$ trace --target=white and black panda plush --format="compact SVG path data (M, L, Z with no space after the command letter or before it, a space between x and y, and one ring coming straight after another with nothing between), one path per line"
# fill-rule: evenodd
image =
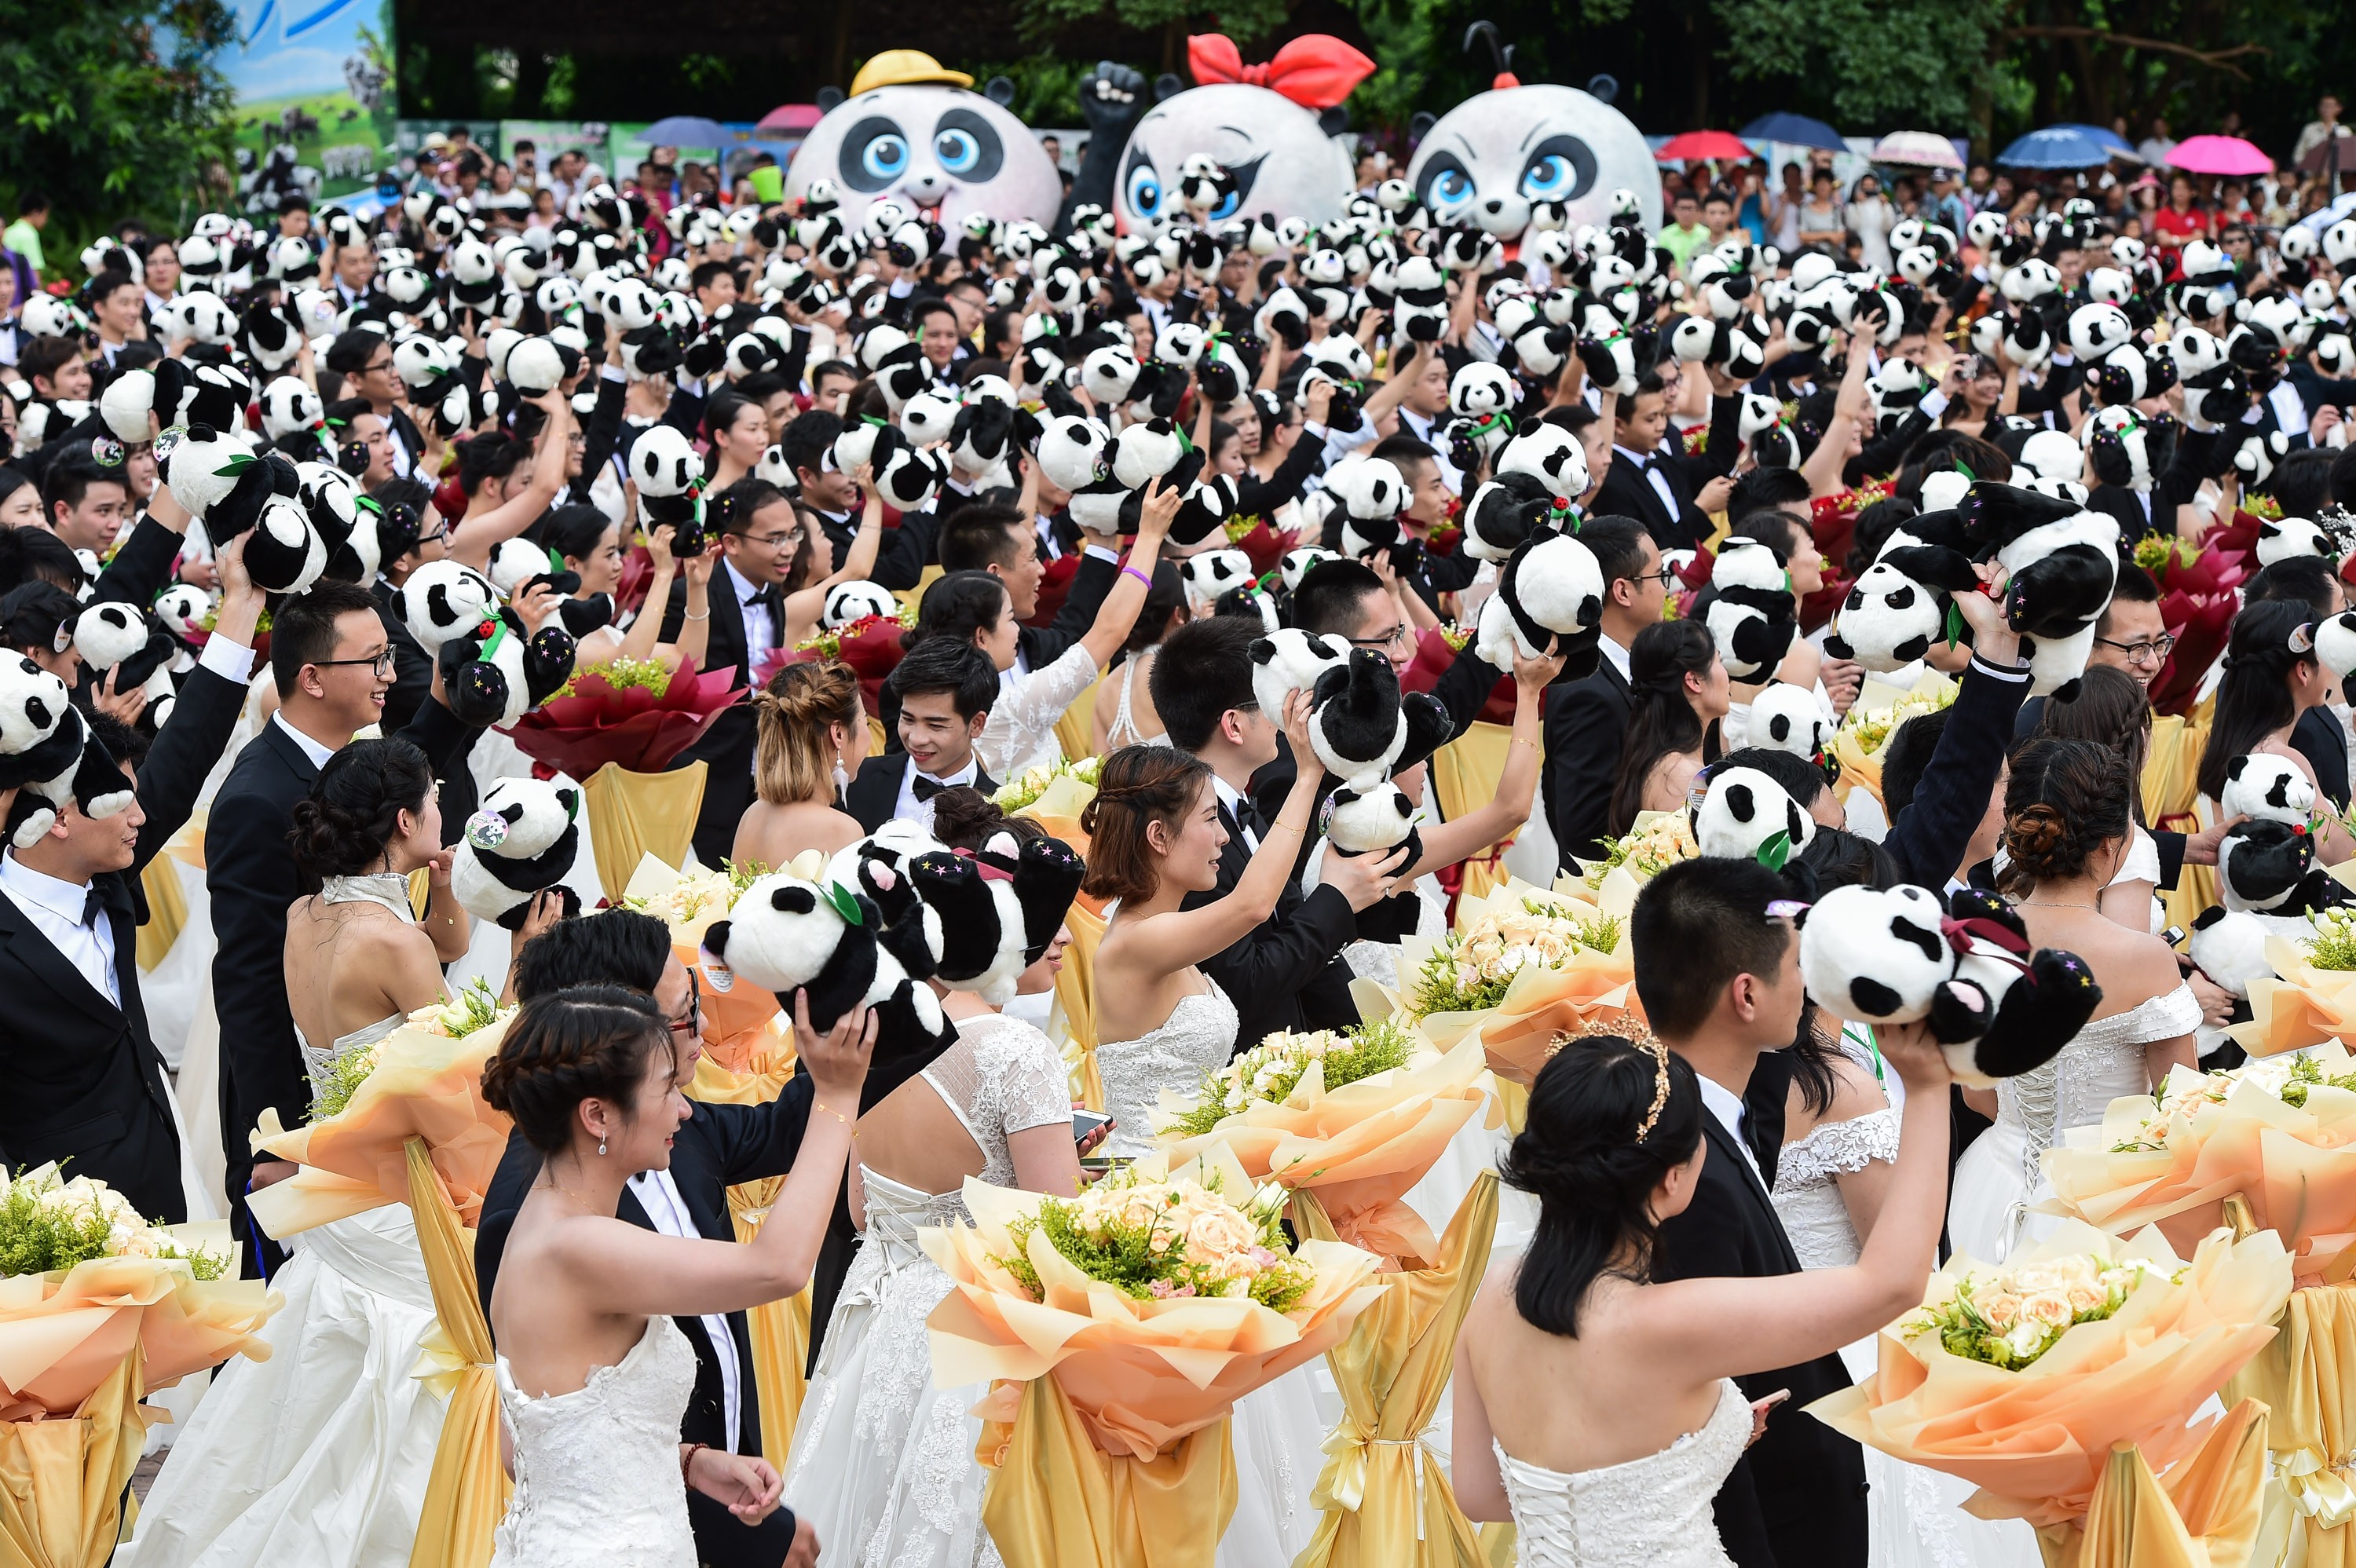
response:
M1210 614L1221 595L1252 581L1254 574L1249 555L1238 549L1224 549L1204 551L1185 558L1179 563L1179 573L1191 615L1199 617Z
M218 610L219 599L212 592L196 584L176 583L157 597L154 611L163 624L186 645L193 643L207 619Z
M2356 674L2356 611L2347 611L2317 624L2313 634L2316 655L2320 662L2344 682Z
M829 630L836 630L874 616L897 617L900 605L890 591L869 580L853 580L836 584L826 595L820 616L820 625Z
M921 447L930 447L948 441L958 411L958 400L945 393L928 389L909 399L901 406L897 418L900 430L911 442Z
M1287 551L1280 560L1278 570L1280 582L1288 593L1296 592L1303 578L1320 563L1338 558L1333 552L1315 545L1305 545Z
M2279 519L2261 519L2254 552L2263 568L2294 557L2310 555L2336 560L2341 546L2331 532L2310 519L2286 517Z
M282 375L265 385L260 400L262 435L272 442L282 442L305 432L317 432L325 428L324 406L316 391L298 378Z
M1590 549L1571 532L1546 529L1532 535L1513 551L1501 569L1497 589L1482 604L1475 629L1474 652L1500 670L1511 670L1515 656L1533 659L1552 651L1568 655L1577 648L1590 647L1600 633L1601 602L1605 588L1601 568Z
M1449 313L1446 277L1439 264L1425 255L1409 255L1399 262L1395 272L1393 317L1397 332L1419 343L1435 343L1447 328Z
M903 513L925 511L948 475L946 459L914 445L896 425L862 422L846 427L836 439L831 452L838 469L849 474L863 464L871 465L874 485L886 502Z
M21 791L14 814L23 816L10 838L17 849L30 848L46 836L68 804L78 804L84 816L102 819L120 813L133 801L133 786L70 702L65 683L20 654L0 656L0 791Z
M1068 509L1075 523L1084 529L1101 534L1115 532L1128 488L1111 475L1112 436L1104 424L1084 415L1052 415L1044 420L1033 452L1044 475L1072 495Z
M1391 661L1371 649L1352 649L1344 666L1325 670L1317 679L1309 726L1312 751L1337 782L1330 809L1362 827L1369 827L1356 803L1388 788L1393 770L1421 761L1448 738L1453 729L1443 706L1428 693L1403 695ZM1396 815L1392 801L1376 799L1377 820ZM1396 837L1368 848L1388 848L1399 841Z
M1937 592L1914 581L1887 560L1875 562L1858 576L1837 613L1823 646L1832 656L1854 661L1866 669L1884 673L1899 669L1924 656L1944 630L1944 612Z
M2310 822L2317 791L2302 772L2288 761L2258 752L2233 758L2219 809L2223 816L2247 817L2229 830L2217 847L2221 906L2208 910L2194 923L2189 950L2195 963L2213 983L2239 997L2247 997L2250 980L2274 972L2265 952L2267 937L2305 935L2308 912L2330 901L2329 879L2314 867L2317 847Z
M280 453L252 453L240 439L200 424L191 426L166 460L165 479L175 498L194 517L201 520L215 549L251 532L243 559L255 584L273 593L298 593L323 575L329 552L300 499L300 474L294 462Z
M648 528L669 526L674 529L671 546L675 559L700 554L706 544L700 493L704 476L703 462L685 433L673 426L656 424L640 432L631 448L626 466L637 489L641 519Z
M2015 486L1980 481L1970 486L1960 509L1965 535L1979 559L2000 561L2010 573L2006 594L2007 623L2017 632L2043 638L2065 638L2095 623L2111 599L2118 566L2118 527L2114 517Z
M920 899L910 899L899 920L887 925L875 901L837 881L819 884L781 872L758 879L737 898L727 917L708 927L702 947L736 976L776 994L782 1008L794 1008L797 992L804 993L812 1027L830 1029L848 1011L869 1007L878 1011L878 1038L902 1050L944 1047L955 1037L926 982L937 970L942 949L941 919Z
M1253 662L1252 683L1254 701L1272 723L1281 723L1286 699L1296 689L1313 691L1326 672L1345 668L1351 646L1344 639L1287 627L1275 631L1250 645L1249 655Z
M916 857L907 867L907 878L917 896L938 915L943 939L937 976L945 983L978 993L996 1007L1012 1000L1021 975L1050 947L1085 877L1085 862L1066 843L1047 837L1018 841L1012 832L1000 832L969 855L938 850Z
M1558 499L1540 478L1517 471L1482 484L1464 507L1462 517L1462 548L1466 555L1476 560L1501 561L1509 558L1526 539L1567 518L1567 504Z
M1704 799L1691 810L1691 827L1699 853L1707 857L1759 859L1779 870L1787 859L1799 855L1815 837L1814 818L1772 778L1758 769L1722 766L1710 771Z
M575 648L572 635L554 623L528 635L519 615L499 603L497 590L488 578L456 561L442 560L422 566L394 592L393 606L408 632L441 666L448 707L461 722L475 727L507 727L548 699L572 674Z
M1772 547L1758 540L1733 539L1714 559L1708 590L1699 602L1702 616L1730 675L1737 681L1751 681L1779 665L1798 632L1789 573L1783 559Z
M1499 479L1518 473L1538 479L1557 500L1574 504L1588 489L1590 476L1583 448L1575 435L1557 425L1542 422L1528 426L1507 443L1499 456L1494 472Z
M1950 895L1946 926L1964 944L1953 981L1938 989L1927 1016L1954 1078L1965 1087L1988 1088L2002 1079L2034 1071L2051 1061L2092 1018L2104 995L2088 963L2072 952L2033 946L2025 923L2010 904L1992 891L1966 887Z
M170 669L184 647L179 638L157 618L123 601L99 601L83 609L71 624L71 645L102 685L111 672L117 693L144 689L155 727L166 722L175 688Z
M1410 489L1398 467L1386 459L1361 456L1337 464L1326 475L1325 489L1334 497L1343 516L1341 544L1344 554L1362 557L1398 543L1399 536L1398 517L1411 500Z
M491 551L488 576L503 596L511 602L537 585L544 584L562 596L557 613L566 631L577 639L611 624L616 611L611 594L603 593L575 598L582 584L579 574L566 568L557 552L523 538L505 539Z
M896 326L880 323L870 326L859 341L858 358L884 393L889 410L895 414L901 405L930 384L931 373L916 341Z
M1937 990L1953 979L1957 957L1944 936L1945 910L1933 892L1911 884L1881 889L1867 885L1847 885L1826 891L1810 908L1800 930L1800 969L1810 998L1834 1017L1868 1025L1914 1022L1929 1015Z
M1788 752L1823 768L1826 759L1826 746L1834 728L1811 688L1777 682L1767 686L1752 702L1749 728L1749 743Z
M525 775L498 779L481 798L479 809L468 819L454 855L451 875L453 891L467 912L512 932L520 929L536 894L552 890L562 896L566 918L579 913L579 896L566 882L581 848L581 787L568 779L541 780Z

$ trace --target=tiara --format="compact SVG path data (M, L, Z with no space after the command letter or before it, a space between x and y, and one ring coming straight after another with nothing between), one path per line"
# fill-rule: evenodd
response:
M1616 1017L1598 1017L1583 1019L1577 1030L1557 1032L1547 1051L1549 1060L1573 1040L1601 1037L1622 1039L1637 1050L1652 1056L1655 1062L1655 1082L1653 1101L1636 1133L1635 1141L1641 1145L1655 1127L1665 1108L1670 1092L1669 1054L1667 1047L1643 1023L1623 1015Z
M1655 1125L1664 1110L1670 1090L1669 1054L1666 1046L1647 1031L1645 1042L1638 1047L1653 1055L1655 1062L1655 1083L1653 1100L1646 1115L1637 1130L1635 1141L1639 1144L1643 1143Z

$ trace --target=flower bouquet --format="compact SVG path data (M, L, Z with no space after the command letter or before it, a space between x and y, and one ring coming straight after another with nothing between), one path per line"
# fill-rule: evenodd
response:
M1895 488L1889 481L1869 481L1862 485L1813 500L1809 510L1812 535L1828 563L1837 565L1844 562L1852 543L1857 515L1866 507L1891 496Z
M1403 692L1430 692L1472 636L1472 627L1441 626L1418 630L1416 654L1408 668L1400 676ZM1476 720L1509 726L1513 720L1515 699L1511 671L1502 672L1476 717Z
M2250 1019L2225 1030L2253 1057L2268 1057L2335 1040L2344 1046L2356 1044L2356 915L2345 910L2327 910L2311 916L2316 935L2303 941L2270 935L2264 949L2276 976L2257 976L2249 983Z
M871 714L881 712L881 688L902 657L902 635L916 624L915 604L906 603L895 615L873 614L838 628L822 631L806 641L796 644L790 656L780 656L779 662L838 660L850 667L859 679L866 709Z
M986 1423L976 1456L993 1470L983 1503L984 1521L1011 1568L1150 1563L1163 1568L1208 1568L1236 1501L1235 1469L1223 1423L1237 1399L1333 1348L1382 1293L1372 1255L1338 1242L1311 1240L1288 1247L1280 1221L1288 1197L1280 1186L1255 1190L1230 1153L1217 1147L1173 1169L1158 1152L1067 1200L968 1180L962 1193L974 1222L923 1230L920 1242L952 1285L928 1319L935 1376L943 1387L988 1381L993 1390L975 1411Z
M1000 787L991 799L1009 816L1023 816L1038 822L1046 832L1085 852L1088 839L1078 825L1081 814L1096 795L1101 766L1101 759L1091 755L1074 762L1060 758L1047 766L1032 768Z
M2356 1264L2356 1061L2336 1041L2304 1055L2262 1058L2228 1072L2202 1072L2179 1065L2154 1095L2113 1100L2101 1125L2068 1129L2066 1145L2046 1151L2043 1166L2056 1195L2046 1207L2117 1233L2153 1223L2178 1246L2190 1246L2223 1222L2226 1200L2242 1197L2256 1224L2278 1234L2301 1277L2338 1278Z
M700 673L693 660L684 660L675 669L659 660L618 659L579 667L566 685L508 731L520 751L551 767L584 781L607 764L636 773L659 773L709 730L723 711L744 699L744 688L732 689L736 675L734 666Z
M1591 901L1607 912L1623 916L1629 912L1642 886L1667 866L1699 854L1686 812L1640 812L1631 831L1610 842L1597 840L1604 852L1598 859L1577 859L1580 872L1569 892Z
M2049 1239L2022 1248L1999 1269L1959 1254L1932 1278L1922 1308L1880 1331L1877 1375L1807 1407L1837 1430L1898 1458L1954 1475L1979 1487L1965 1510L1982 1519L2022 1518L2041 1528L2084 1517L2116 1445L2135 1445L2157 1472L2191 1456L2205 1434L2190 1420L2201 1404L2267 1343L2291 1289L2290 1261L2277 1236L2262 1232L2237 1242L2222 1231L2202 1240L2188 1266L2155 1228L2125 1241L2068 1221Z
M2218 593L2239 587L2250 574L2247 551L2218 548L2211 542L2196 543L2177 536L2153 533L2136 543L2133 553L2135 563L2147 571L2164 591L2198 594Z
M1405 939L1399 967L1403 976L1402 1020L1443 1051L1477 1032L1493 1072L1527 1088L1562 1034L1578 1033L1591 1021L1640 1012L1633 990L1633 964L1623 921L1584 900L1513 880L1483 896L1461 901L1456 928L1437 943L1411 935Z
M1254 577L1261 577L1277 568L1283 556L1299 544L1299 534L1296 528L1273 529L1265 519L1258 516L1244 516L1229 519L1224 526L1227 546L1242 549L1249 559Z
M2163 592L2159 607L2164 626L2177 638L2177 645L2149 688L2153 709L2158 713L2188 712L2199 697L2202 680L2224 647L2239 604L2239 594L2232 589L2201 593L2170 588Z
M1191 1105L1166 1089L1154 1135L1173 1159L1188 1157L1224 1142L1250 1179L1315 1194L1339 1239L1375 1253L1393 1268L1423 1266L1437 1258L1437 1242L1429 1225L1403 1201L1483 1103L1485 1058L1477 1041L1468 1037L1445 1054L1433 1051L1398 1021L1388 1019L1345 1032L1276 1033L1207 1076Z
M1957 682L1942 673L1926 670L1911 688L1900 689L1869 676L1833 737L1832 752L1840 767L1838 789L1862 788L1879 804L1882 757L1891 735L1907 719L1947 708L1955 699Z

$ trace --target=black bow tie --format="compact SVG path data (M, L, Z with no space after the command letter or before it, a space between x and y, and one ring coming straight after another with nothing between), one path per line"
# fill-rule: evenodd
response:
M915 799L920 803L929 801L948 787L955 787L952 784L918 773L912 777L911 792Z
M1240 828L1258 838L1264 837L1268 830L1267 822L1249 797L1238 796L1231 808L1231 813Z
M105 899L100 890L93 886L87 891L81 923L83 926L94 929L98 919L105 908Z

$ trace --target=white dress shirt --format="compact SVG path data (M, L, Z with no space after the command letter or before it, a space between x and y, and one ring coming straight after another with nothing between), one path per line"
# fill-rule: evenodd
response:
M702 1240L668 1168L641 1172L628 1179L628 1183L659 1233L692 1240ZM724 1315L706 1314L701 1316L719 1368L723 1393L726 1437L723 1446L732 1454L738 1450L742 1404L741 1374L734 1340Z
M1629 464L1642 472L1673 519L1681 517L1681 506L1663 470L1655 464L1660 453L1642 453L1614 443L1615 461Z
M323 769L337 749L323 744L302 731L288 721L283 709L273 714L273 722L295 741L316 771Z
M1232 818L1236 821L1244 842L1249 851L1256 854L1259 847L1258 836L1245 824L1245 818L1238 807L1244 797L1241 793L1214 773L1211 782L1218 801L1226 807Z
M1705 1075L1696 1074L1706 1107L1730 1135L1763 1190L1766 1185L1744 1131L1746 1108L1740 1096Z
M1611 663L1624 681L1631 681L1631 650L1619 644L1607 635L1599 634L1599 650L1602 657Z
M83 917L91 883L72 884L26 867L11 850L0 862L0 888L93 989L120 1009L122 998L115 962L115 944L110 915L102 909L93 923L85 926Z
M744 627L748 670L758 655L776 648L778 636L776 619L766 603L759 597L763 590L744 578L732 563L723 557L722 563L729 582L731 592L735 596Z
M930 833L936 807L932 799L917 800L913 787L919 772L911 757L905 766L903 781L893 816L896 818L914 821ZM958 772L937 780L943 787L975 784L979 774L979 761L969 756L968 763Z

